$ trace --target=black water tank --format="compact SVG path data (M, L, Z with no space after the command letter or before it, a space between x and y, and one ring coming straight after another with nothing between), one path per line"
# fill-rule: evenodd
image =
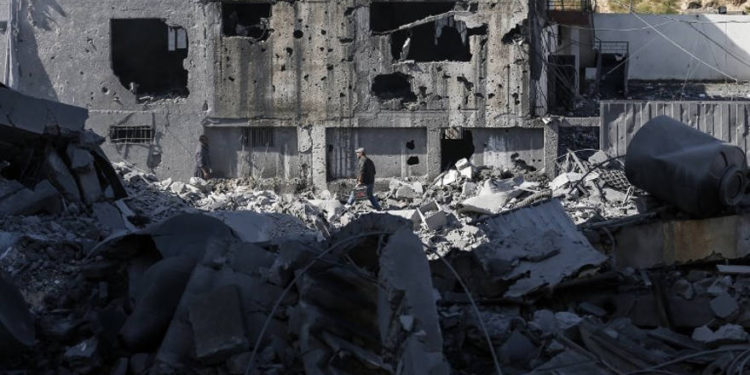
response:
M666 116L659 116L649 121L635 134L627 148L626 161L626 176L632 184L694 216L703 217L714 215L726 207L736 206L743 197L746 183L747 163L744 151L738 147L723 142L682 123Z

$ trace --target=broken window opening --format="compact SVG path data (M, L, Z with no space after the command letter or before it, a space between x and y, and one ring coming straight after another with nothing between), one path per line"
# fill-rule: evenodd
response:
M408 158L406 162L408 166L409 165L416 165L420 163L418 156L412 156Z
M153 142L154 138L154 130L152 126L111 126L109 129L109 139L111 144L149 144Z
M548 108L555 113L563 113L574 110L576 94L576 82L577 78L575 66L575 56L571 55L551 55L547 57L549 62L547 70L548 75L547 79L548 85Z
M234 36L249 37L258 40L266 40L270 33L270 26L269 21L271 13L271 3L254 3L250 4L244 3L222 3L222 28L224 36Z
M270 127L258 127L256 128L247 128L243 129L243 142L244 146L248 147L256 147L263 148L274 147L274 129Z
M528 40L528 21L524 20L523 22L518 24L501 37L501 42L506 45L513 44L521 45L523 44L527 44Z
M464 158L470 159L475 150L472 133L470 130L444 129L442 133L441 142L441 171L447 170L454 166L456 162Z
M401 26L414 22L427 17L442 14L454 10L456 2L375 2L370 5L370 29L375 32L382 32L396 29Z
M399 98L404 102L412 102L416 101L417 97L412 91L410 80L410 76L399 72L380 75L374 77L371 89L374 95L381 100L387 100Z
M187 34L184 28L169 26L161 19L110 19L111 39L111 60L113 72L119 79L121 84L135 95L141 98L148 96L173 96L186 97L190 94L187 88L188 73L183 65L183 61L188 55L188 45Z
M398 31L391 34L391 52L394 59L399 60L412 60L416 62L449 61L470 61L472 55L470 49L469 37L470 31L462 21L457 21L452 17L446 17L435 21L423 24L407 29Z

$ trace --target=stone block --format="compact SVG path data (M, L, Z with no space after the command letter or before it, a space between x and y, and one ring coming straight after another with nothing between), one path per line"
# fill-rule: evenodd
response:
M447 216L438 203L434 201L421 206L417 210L417 212L422 221L422 225L426 228L432 230L437 230L441 228L447 224Z
M225 360L234 354L246 351L249 345L245 332L238 293L235 285L230 285L216 289L203 295L197 296L189 308L189 319L193 329L196 358L203 363L217 363Z

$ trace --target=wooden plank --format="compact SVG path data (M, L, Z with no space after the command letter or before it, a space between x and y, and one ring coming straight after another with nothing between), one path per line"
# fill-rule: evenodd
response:
M697 103L692 102L688 102L688 113L689 121L682 121L685 123L697 129L698 129L698 125L701 121L701 106Z

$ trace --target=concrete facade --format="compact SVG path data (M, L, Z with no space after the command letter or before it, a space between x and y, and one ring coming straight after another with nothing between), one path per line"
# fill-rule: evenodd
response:
M750 41L747 37L750 33L750 24L744 15L698 14L696 15L640 15L648 24L653 26L674 42L697 57L701 60L732 77L741 80L750 80ZM628 62L628 78L634 80L724 80L729 78L693 58L660 35L638 18L630 14L594 14L596 37L603 41L628 41L631 56Z
M193 174L196 140L202 132L209 136L213 168L219 176L241 176L299 178L323 188L329 180L353 176L354 160L346 151L364 145L379 166L378 177L435 175L441 171L441 138L447 128L476 130L474 163L492 165L508 162L514 153L536 167L544 167L544 134L550 131L538 120L533 119L539 69L531 63L536 30L527 21L534 3L489 1L457 3L446 10L429 12L430 3L418 1L391 2L349 1L236 2L164 0L157 4L143 0L0 0L0 9L11 9L3 38L17 58L18 78L14 85L22 93L89 108L91 117L86 125L108 139L103 148L113 161L125 159L162 177L185 179ZM261 34L241 36L227 33L227 5L268 6ZM122 35L143 35L143 24L129 21L147 18L158 32L152 35L170 49L160 58L129 59L136 51ZM384 15L370 10L385 3L411 5L401 22L384 28ZM412 45L406 58L398 59L403 39L409 35ZM248 138L261 134L275 141L268 145ZM142 142L119 138L144 136L152 139ZM245 129L267 128L259 134Z

